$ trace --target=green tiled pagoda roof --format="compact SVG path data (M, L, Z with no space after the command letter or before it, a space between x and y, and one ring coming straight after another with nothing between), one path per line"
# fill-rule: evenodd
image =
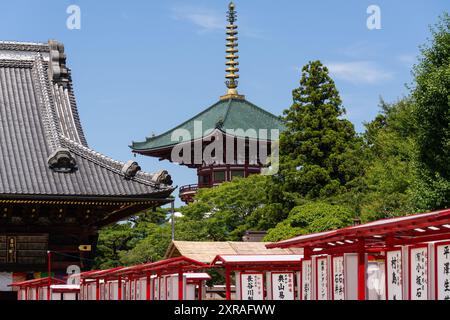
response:
M258 133L260 129L267 129L268 140L273 140L270 135L270 129L278 129L281 133L285 128L282 122L279 118L272 114L243 99L232 99L221 100L202 112L178 126L160 135L146 138L144 142L132 142L131 148L135 151L142 151L153 150L170 147L178 143L177 141L172 141L172 135L175 130L180 129L184 129L190 132L191 135L194 139L194 121L201 121L203 134L209 129L219 129L225 133L229 130L243 129L241 132L236 132L235 136L245 138L245 134L241 134L250 129L254 129Z

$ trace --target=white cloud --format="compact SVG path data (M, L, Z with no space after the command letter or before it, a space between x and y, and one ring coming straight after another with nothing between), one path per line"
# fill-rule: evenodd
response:
M369 61L354 61L352 62L331 62L326 64L332 76L336 78L356 84L361 83L375 84L384 81L392 79L392 73L385 70L373 62Z
M415 63L417 62L417 57L413 54L402 54L398 56L397 59L405 65L405 66L410 67Z
M171 8L171 17L175 20L188 22L194 25L198 28L198 32L202 33L219 31L224 33L227 24L226 20L226 16L224 12L218 12L207 8L196 6L177 5ZM247 26L239 25L239 32L242 36L250 38L261 39L265 38L264 32L258 29L250 28Z
M218 30L224 30L226 22L224 14L220 14L212 10L198 7L186 6L176 6L172 8L172 18L176 20L185 21L192 23L198 27L200 32L206 32Z

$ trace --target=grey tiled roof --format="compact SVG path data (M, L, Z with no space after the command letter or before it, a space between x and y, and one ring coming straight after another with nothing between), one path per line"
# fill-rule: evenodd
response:
M0 42L0 197L27 195L105 197L132 197L147 198L166 197L173 191L172 187L158 182L155 175L140 171L133 177L126 177L122 171L124 163L112 159L98 153L88 147L79 118L72 87L70 72L65 66L65 57L62 46L54 42L46 44L6 42ZM76 162L76 170L70 173L57 172L49 168L48 159L51 154L60 149L67 149Z

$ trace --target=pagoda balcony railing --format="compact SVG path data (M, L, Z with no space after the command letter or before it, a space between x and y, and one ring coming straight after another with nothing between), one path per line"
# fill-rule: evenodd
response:
M200 188L209 188L217 186L221 184L222 183L214 182L216 183L208 184L193 184L182 186L180 187L179 191L179 195L182 201L187 202L185 203L192 202L195 195Z
M187 185L180 187L180 192L179 190L180 194L182 194L188 192L193 192L198 190L199 189L199 185L197 184L189 184L191 185Z
M180 187L180 194L188 192L191 192L196 191L201 188L209 188L217 186L221 184L222 183L217 182L216 183L208 184L193 184L185 185Z

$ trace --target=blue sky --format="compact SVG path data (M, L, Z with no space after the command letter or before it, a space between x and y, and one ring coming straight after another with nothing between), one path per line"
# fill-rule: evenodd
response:
M189 118L216 102L225 91L224 81L225 17L228 1L216 0L153 1L135 0L126 1L2 0L0 4L0 39L9 40L45 42L49 39L56 39L64 43L73 77L80 115L89 144L98 151L123 161L130 159L132 155L128 146L132 140L140 141L153 133L159 134ZM240 61L240 79L239 92L246 95L248 100L277 115L292 104L291 92L298 84L300 68L310 60L320 59L328 66L342 96L348 119L352 121L359 132L363 130L363 122L372 120L378 111L379 97L392 102L408 93L405 84L411 81L411 69L419 52L418 46L424 43L429 35L429 25L434 23L444 10L450 11L450 2L446 0L389 1L381 0L325 0L303 1L235 0L238 13ZM177 186L196 182L196 171L138 155L137 160L145 171L169 170ZM81 30L70 30L66 28L67 6L75 4L81 8ZM377 4L381 10L381 30L369 30L366 25L368 5Z

